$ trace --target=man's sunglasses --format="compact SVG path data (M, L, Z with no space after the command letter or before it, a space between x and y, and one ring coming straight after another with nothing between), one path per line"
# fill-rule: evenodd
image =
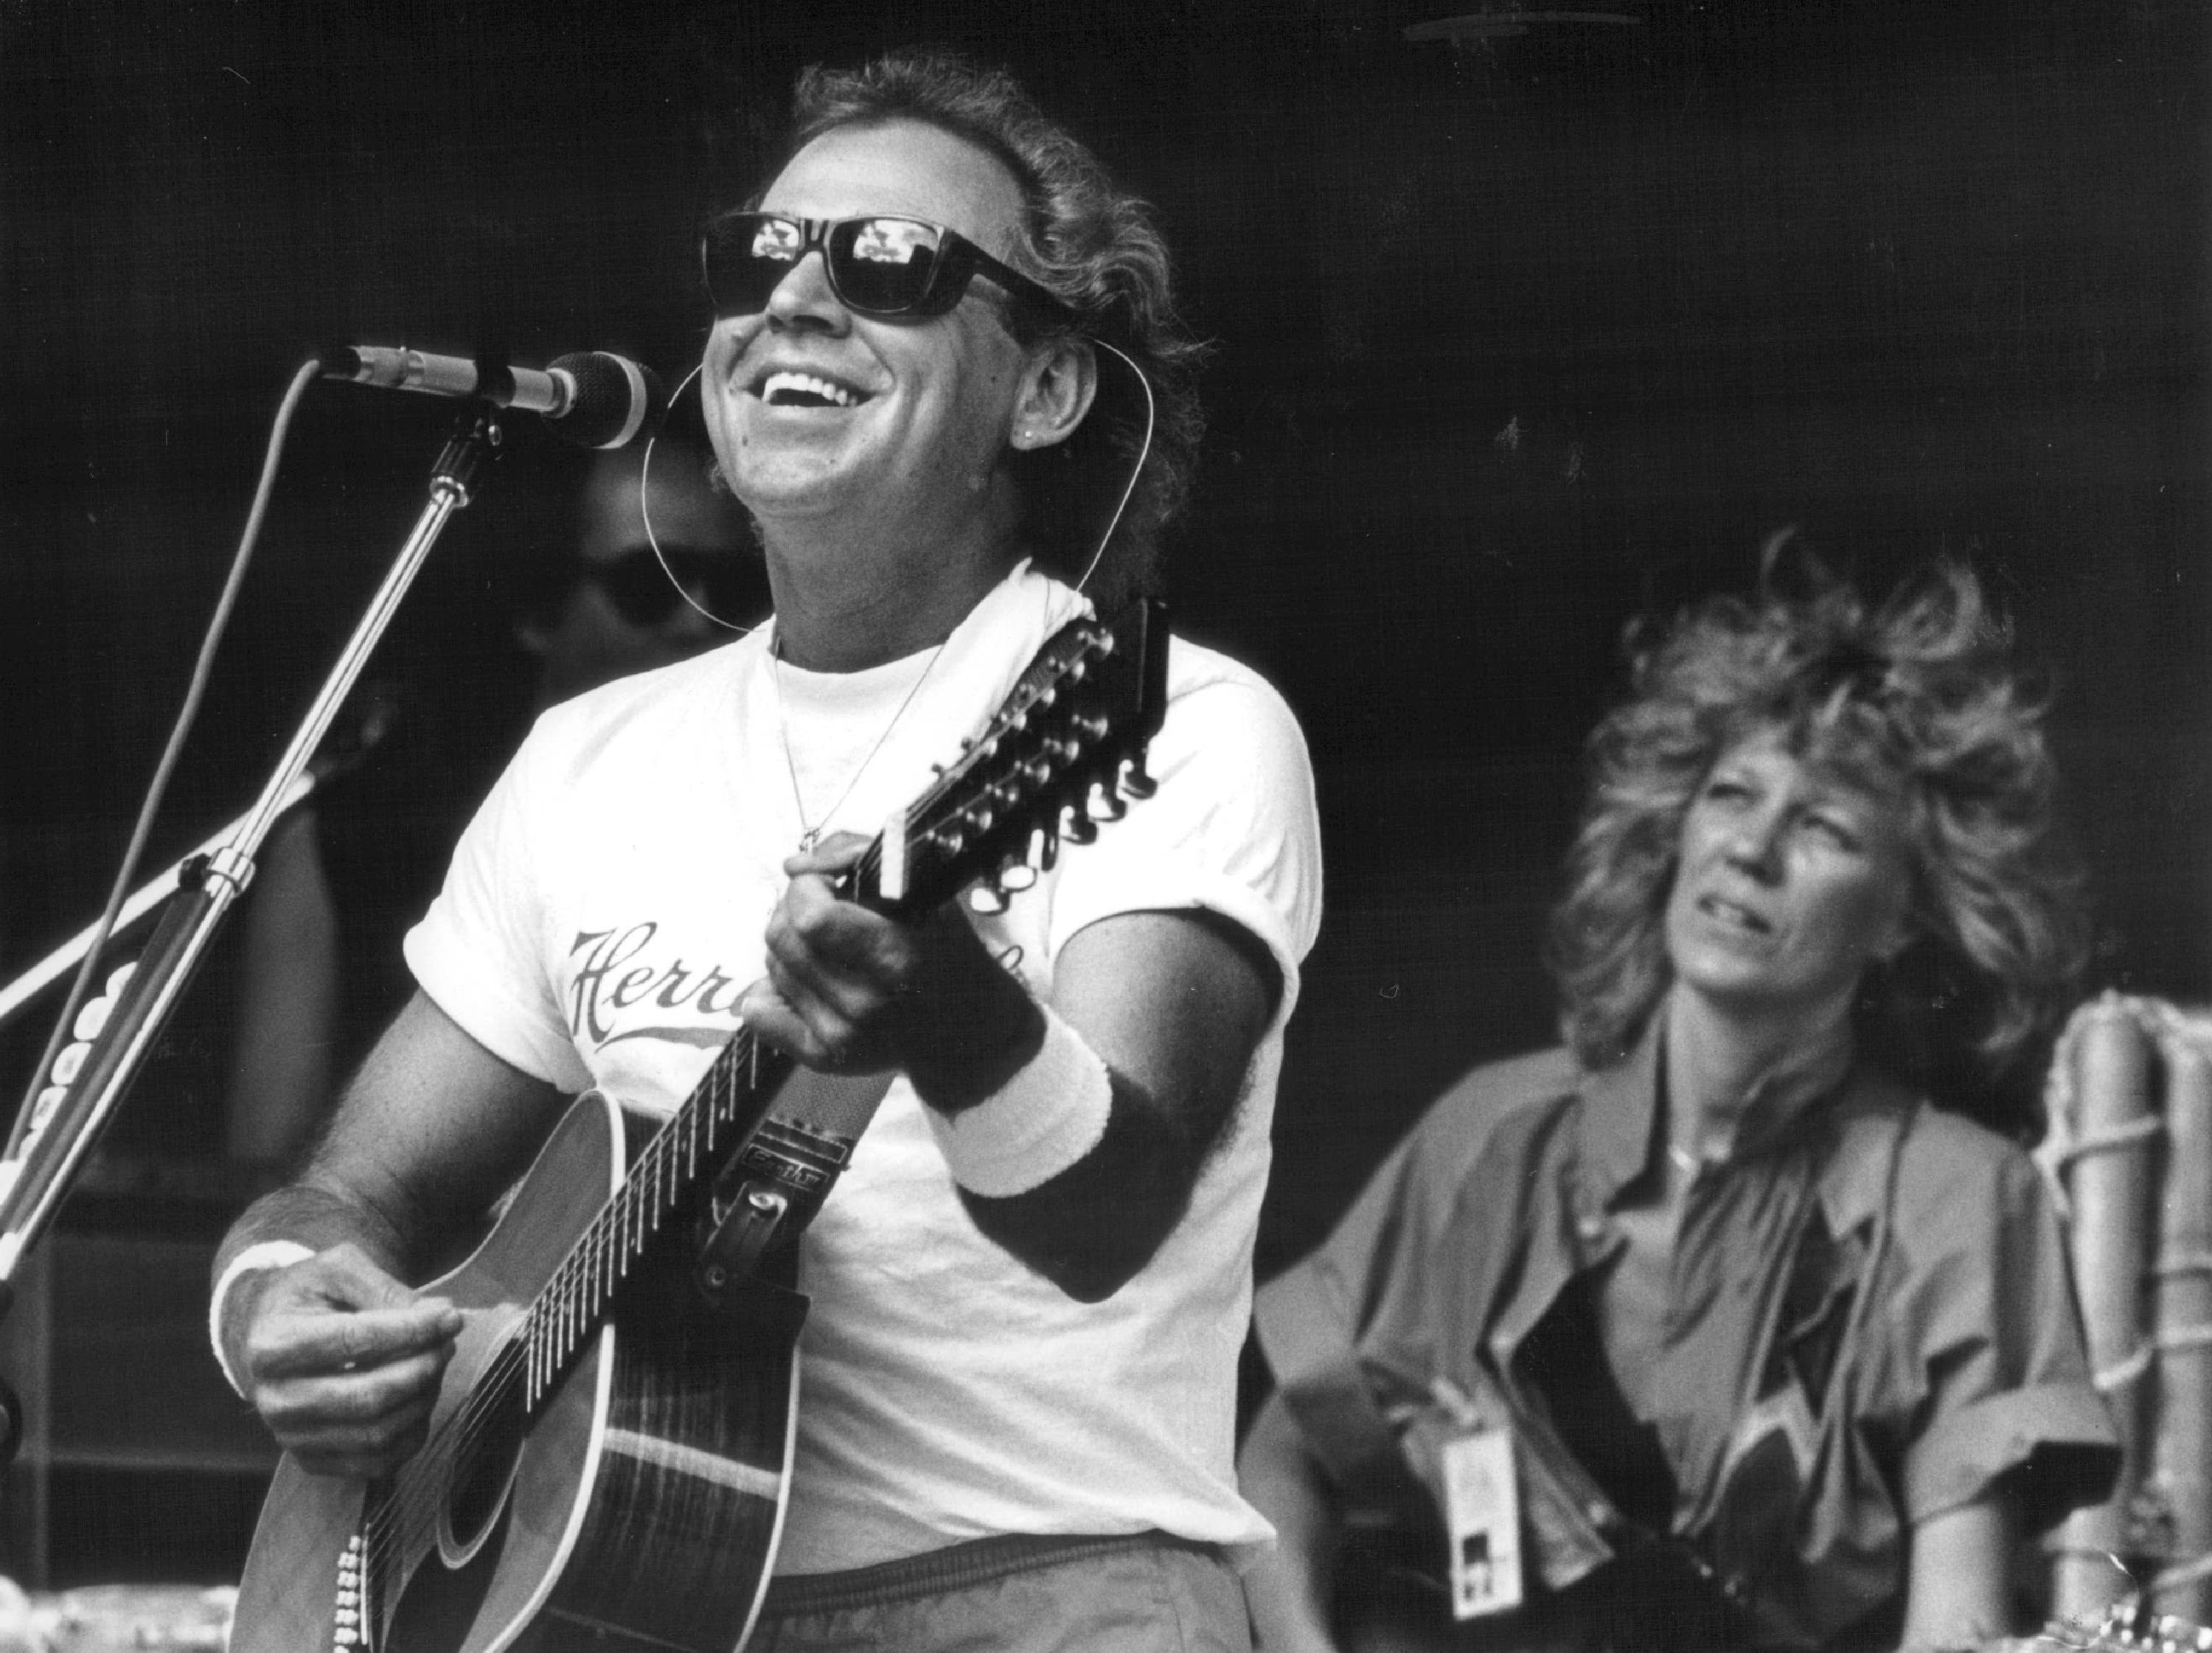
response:
M975 275L984 274L1015 297L1055 319L1073 316L1067 306L1048 290L948 228L924 220L883 215L836 220L813 220L760 211L738 211L709 221L702 236L702 258L706 286L717 317L727 319L763 313L777 286L814 248L821 248L829 285L843 307L857 314L878 319L921 320L945 314L957 304Z
M580 570L580 577L599 586L616 611L630 624L642 628L661 625L674 615L689 590L711 614L729 623L748 617L750 607L766 607L757 578L750 577L743 551L735 549L714 550L664 544L658 558L650 546L636 546L610 560L588 562Z

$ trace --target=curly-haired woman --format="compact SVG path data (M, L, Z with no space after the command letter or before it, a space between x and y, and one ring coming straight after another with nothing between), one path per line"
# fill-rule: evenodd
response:
M1926 1647L1990 1638L2009 1628L2016 1540L2102 1492L2117 1463L2111 1425L2089 1380L2064 1256L2044 1191L2021 1147L1958 1111L2033 1054L2083 951L2074 881L2050 836L2052 771L2040 732L1972 574L1945 563L1879 609L1778 541L1757 598L1710 600L1635 645L1633 694L1592 737L1589 799L1551 937L1567 1048L1476 1070L1445 1095L1381 1169L1324 1247L1261 1293L1257 1323L1279 1388L1255 1421L1241 1460L1248 1495L1276 1521L1282 1543L1247 1579L1265 1648Z

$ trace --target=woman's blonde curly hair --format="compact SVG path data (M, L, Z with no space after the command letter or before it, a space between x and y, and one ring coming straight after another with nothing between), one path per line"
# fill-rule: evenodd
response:
M1791 753L1899 812L1911 870L1913 941L1892 967L1869 971L1856 1012L1863 1040L1878 1059L1920 1083L1986 1085L2017 1065L2062 1012L2087 951L2079 874L2054 834L2055 771L2040 728L2042 705L2022 691L2012 670L2009 629L1986 605L1975 574L1958 562L1940 559L1877 607L1784 534L1768 542L1755 595L1712 598L1685 611L1662 629L1631 626L1632 695L1595 729L1587 746L1588 793L1563 896L1553 911L1546 958L1562 994L1564 1036L1584 1064L1601 1067L1622 1058L1672 981L1662 922L1687 807L1717 758L1744 739L1778 733Z

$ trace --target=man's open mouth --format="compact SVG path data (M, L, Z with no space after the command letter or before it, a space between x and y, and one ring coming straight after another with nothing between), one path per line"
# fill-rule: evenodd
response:
M868 399L865 394L818 375L778 370L765 376L756 392L770 406L808 408L852 408Z

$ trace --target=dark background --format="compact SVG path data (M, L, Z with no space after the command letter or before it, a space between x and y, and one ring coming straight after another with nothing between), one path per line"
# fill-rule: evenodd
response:
M1213 341L1205 472L1169 568L1182 624L1267 671L1304 719L1319 773L1329 909L1291 1037L1262 1272L1309 1244L1413 1111L1468 1062L1549 1038L1537 934L1575 806L1577 743L1619 684L1623 623L1749 577L1761 538L1786 524L1877 587L1940 550L1979 567L2051 685L2073 819L2097 882L2103 938L2096 984L2197 1000L2212 963L2207 838L2206 9L2191 0L1717 4L1626 0L1515 20L1469 1L617 8L513 1L368 7L0 0L0 959L18 969L96 911L244 518L269 420L292 366L318 342L506 346L526 363L585 346L625 349L679 377L702 337L691 240L702 210L744 185L799 64L932 40L1006 63L1159 208L1195 326ZM414 514L448 414L427 399L325 387L306 404L252 588L157 851L172 855L244 806ZM467 704L522 670L501 620L501 544L530 502L495 491L452 532L386 648ZM179 1157L208 1150L224 985L215 970L118 1129Z

